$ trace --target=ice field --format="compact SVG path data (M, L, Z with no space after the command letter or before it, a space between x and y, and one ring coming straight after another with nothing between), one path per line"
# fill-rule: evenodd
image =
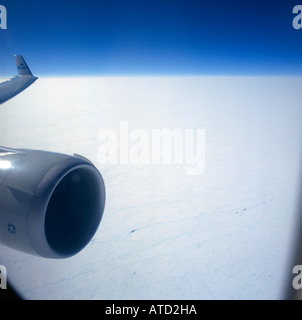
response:
M284 288L291 275L287 273L293 248L299 191L301 159L302 77L165 77L152 77L42 78L21 94L0 106L0 146L37 149L73 154L78 153L90 159L100 171L105 181L107 197L103 219L92 241L78 254L65 260L51 260L28 255L0 245L0 265L6 266L9 280L26 299L278 299L284 296ZM119 163L102 163L100 133L103 129L114 131L119 138L121 123L127 123L130 134L139 129L149 137L154 129L205 131L205 168L201 174L187 175L187 163L161 163ZM118 152L124 146L118 141ZM199 147L195 139L192 146ZM152 155L152 144L148 148Z

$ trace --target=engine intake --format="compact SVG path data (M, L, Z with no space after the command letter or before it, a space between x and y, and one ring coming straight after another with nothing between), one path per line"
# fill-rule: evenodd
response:
M88 160L78 155L70 156L57 153L34 150L0 148L0 242L12 248L32 254L49 258L67 258L79 252L89 243L99 226L103 214L105 202L105 188L102 176L93 164Z

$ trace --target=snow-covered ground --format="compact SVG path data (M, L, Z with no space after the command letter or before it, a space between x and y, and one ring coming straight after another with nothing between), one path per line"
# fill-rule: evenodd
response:
M275 299L283 297L284 284L291 277L287 272L291 257L296 219L301 155L302 78L272 77L103 77L99 78L42 78L20 95L0 106L0 146L40 149L70 154L78 153L92 160L102 174L106 185L107 199L103 219L95 236L85 249L75 256L65 260L52 260L27 255L0 245L0 265L6 266L9 280L27 299ZM205 171L199 175L187 175L187 164L147 164L102 164L99 157L102 144L98 134L107 128L119 134L121 122L127 122L130 132L139 129L150 136L153 129L205 130Z

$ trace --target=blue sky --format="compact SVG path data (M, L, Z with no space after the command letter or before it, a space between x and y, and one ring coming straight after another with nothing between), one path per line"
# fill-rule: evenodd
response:
M0 30L0 73L5 75L15 73L14 63L12 55L16 53L24 56L34 73L44 76L69 75L118 75L155 74L172 75L235 74L302 75L302 30L295 30L292 25L294 15L291 9L300 2L289 0L244 1L240 0L112 0L61 1L56 0L0 0L0 4L5 5L8 13L8 30Z

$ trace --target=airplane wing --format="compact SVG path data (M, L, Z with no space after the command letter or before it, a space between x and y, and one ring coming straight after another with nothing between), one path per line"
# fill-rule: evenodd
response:
M33 74L31 72L24 59L21 55L16 55L14 56L18 72L19 76L33 76Z
M61 259L69 257L77 253L87 245L95 233L101 221L104 209L106 196L104 181L98 169L86 158L77 154L73 156L39 150L21 149L13 149L0 146L0 243L12 248L31 254L43 257ZM37 79L31 72L22 56L16 54L15 59L18 72L18 76L0 84L0 104L13 97L28 87Z
M18 72L18 76L17 76L2 83L0 83L0 104L10 99L18 94L27 88L39 78L35 77L30 70L26 63L24 59L21 55L15 55L15 60Z

